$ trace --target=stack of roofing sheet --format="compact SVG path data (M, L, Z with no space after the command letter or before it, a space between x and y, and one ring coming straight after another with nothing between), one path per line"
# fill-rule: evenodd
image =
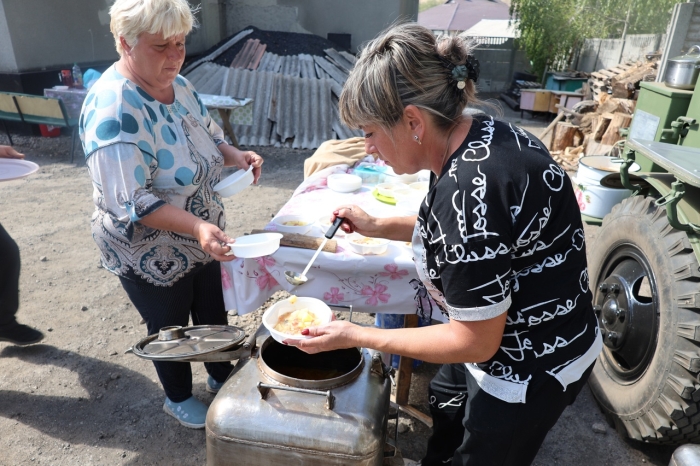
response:
M185 75L200 93L253 99L253 122L251 126L234 125L234 130L241 145L285 145L290 147L307 149L316 148L325 140L337 138L343 139L360 135L359 131L349 129L340 122L337 106L337 101L349 72L353 67L355 58L351 54L330 49L325 50L326 58L304 54L289 56L281 56L266 52L259 56L262 44L251 39L236 56L231 67L220 66L209 61L203 63Z

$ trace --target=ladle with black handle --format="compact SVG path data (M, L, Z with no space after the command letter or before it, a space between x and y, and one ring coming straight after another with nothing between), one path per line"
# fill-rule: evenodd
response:
M328 241L330 239L334 236L343 220L343 217L336 217L335 221L327 231L324 239L301 274L290 271L286 271L284 272L286 280L292 285L297 286L305 283L309 280L306 275L315 260Z

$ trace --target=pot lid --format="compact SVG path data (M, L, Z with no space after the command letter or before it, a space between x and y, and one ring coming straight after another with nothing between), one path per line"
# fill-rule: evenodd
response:
M245 337L245 332L241 328L222 325L201 325L199 326L184 327L176 326L162 328L158 334L151 335L141 340L133 346L132 350L135 355L146 359L166 361L172 361L224 351L240 344Z
M700 46L695 45L685 54L680 56L674 57L669 59L669 62L682 63L697 63L700 59Z

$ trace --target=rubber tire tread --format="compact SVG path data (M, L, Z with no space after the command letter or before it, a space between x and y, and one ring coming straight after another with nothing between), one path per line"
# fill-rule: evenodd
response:
M691 441L697 442L700 437L700 402L681 398L668 382L671 376L694 382L694 390L699 388L697 373L689 372L673 359L676 351L696 353L700 351L698 342L680 336L678 332L680 324L700 321L700 308L689 309L678 306L677 296L700 291L700 282L695 276L676 272L691 269L698 272L699 265L685 233L671 227L662 206L657 208L652 197L634 196L616 205L604 219L589 253L589 279L595 302L598 285L606 277L598 277L607 258L617 247L627 244L635 245L645 256L657 281L659 326L656 350L645 373L632 384L623 385L609 375L603 353L599 357L589 380L589 385L596 400L612 424L634 439L657 444L679 444Z

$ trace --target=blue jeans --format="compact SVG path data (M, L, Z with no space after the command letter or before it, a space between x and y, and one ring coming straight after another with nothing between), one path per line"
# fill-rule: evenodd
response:
M164 326L188 326L191 314L193 325L228 325L222 291L220 262L214 261L168 287L152 285L144 280L134 281L120 277L123 288L138 311L146 322L149 335L156 334ZM192 373L190 363L184 362L153 362L167 397L172 401L177 403L187 400L192 394ZM204 363L207 372L218 382L225 382L233 367L230 362Z

